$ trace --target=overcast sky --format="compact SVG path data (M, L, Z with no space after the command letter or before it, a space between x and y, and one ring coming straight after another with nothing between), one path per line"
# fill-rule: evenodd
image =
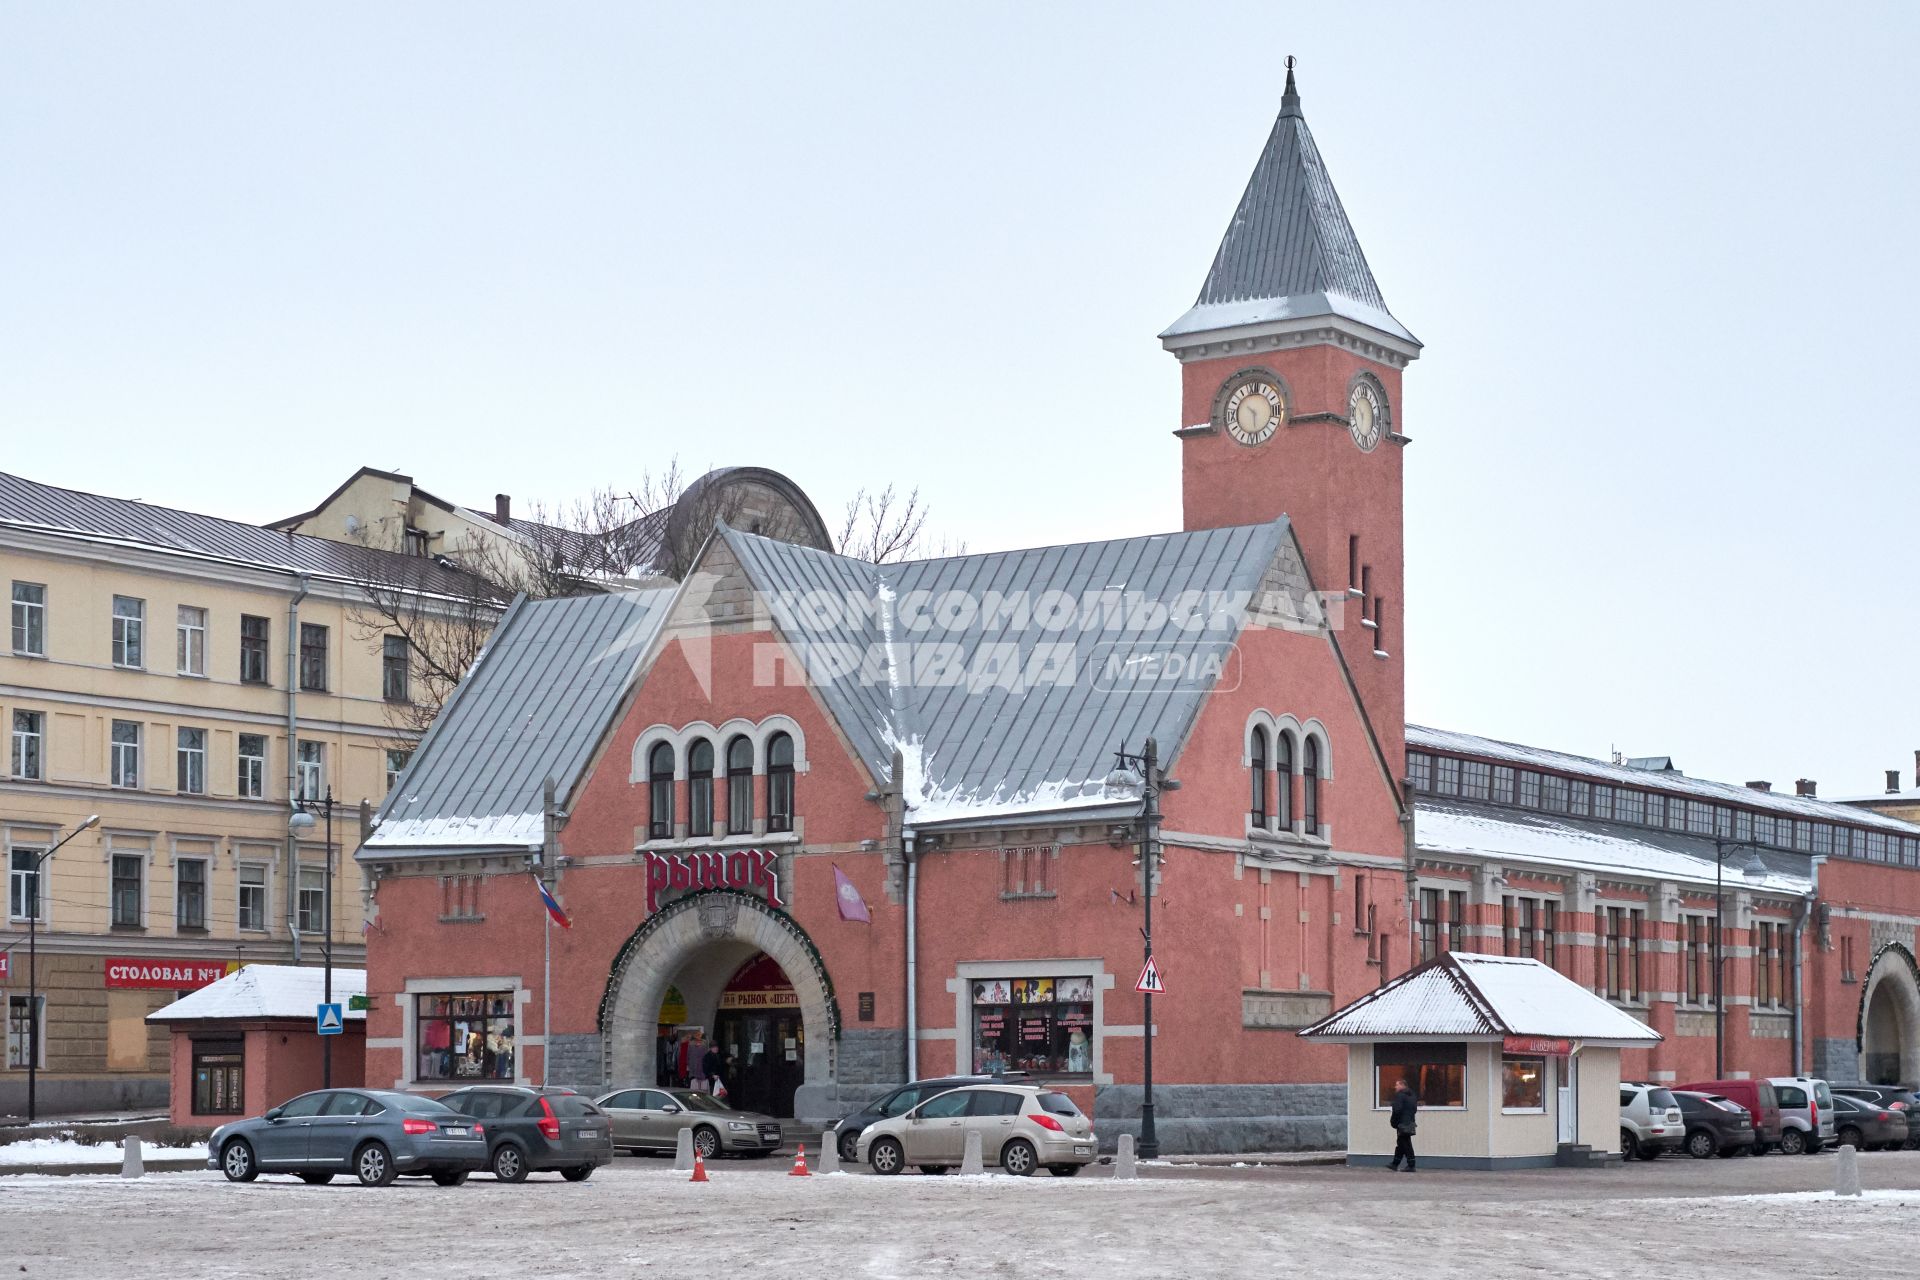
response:
M1428 346L1407 376L1410 714L1425 722L1594 755L1670 753L1688 773L1725 779L1817 777L1824 795L1870 792L1920 744L1911 656L1916 627L1915 250L1917 5L1755 6L1171 5L482 4L337 6L30 4L0 2L0 467L54 483L262 521L308 507L361 464L400 470L456 501L559 500L660 466L758 463L790 473L830 514L858 486L919 485L939 533L986 550L1178 528L1177 367L1153 336L1190 305L1279 105L1283 55L1297 54L1305 112L1391 308Z

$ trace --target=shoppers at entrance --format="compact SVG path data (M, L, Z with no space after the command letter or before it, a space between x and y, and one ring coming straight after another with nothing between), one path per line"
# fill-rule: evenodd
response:
M1415 1157L1413 1138L1416 1131L1418 1100L1405 1079L1396 1080L1396 1087L1390 1110L1390 1122L1396 1134L1394 1154L1388 1168L1400 1172L1404 1158L1404 1172L1415 1173Z
M687 1079L687 1088L697 1092L704 1091L706 1087L706 1074L704 1068L704 1061L707 1050L703 1030L695 1029L685 1047L685 1056Z
M701 1067L708 1091L717 1094L721 1091L721 1077L722 1057L716 1044L708 1044L703 1055Z

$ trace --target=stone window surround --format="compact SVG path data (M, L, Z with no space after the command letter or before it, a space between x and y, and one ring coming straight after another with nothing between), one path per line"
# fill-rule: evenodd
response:
M1263 707L1251 712L1243 729L1241 769L1251 770L1254 730L1263 728L1268 734L1269 772L1277 772L1275 764L1279 756L1278 735L1285 732L1292 742L1290 779L1304 774L1305 744L1308 737L1318 741L1320 756L1317 779L1324 783L1332 780L1334 775L1330 736L1324 724L1316 717L1302 722L1289 713L1277 716ZM1246 832L1251 838L1296 839L1323 844L1331 844L1331 825L1327 823L1323 795L1318 832L1307 832L1304 825L1303 798L1295 797L1290 802L1293 821L1289 831L1280 831L1273 825L1277 816L1277 798L1269 788L1267 825L1258 826L1253 823L1250 811L1246 811Z
M515 1016L515 1075L512 1080L474 1081L480 1083L531 1085L525 1049L539 1047L544 1058L546 1037L538 1032L525 1034L526 1012L534 997L533 990L523 987L519 977L410 978L393 999L402 1012L403 1030L401 1037L368 1037L366 1049L400 1049L403 1072L389 1087L400 1091L437 1094L451 1092L463 1086L455 1081L419 1081L412 1078L412 1069L417 1061L417 996L423 994L479 994L499 992L511 993Z
M954 1022L950 1028L919 1027L918 1039L922 1042L952 1039L955 1046L955 1075L973 1074L969 1053L972 1021L971 984L976 980L1093 976L1092 1083L1097 1086L1115 1083L1112 1074L1104 1070L1104 1039L1108 1036L1140 1036L1145 1030L1139 1025L1107 1025L1104 1014L1105 993L1115 988L1115 975L1107 971L1104 960L1093 958L965 962L955 964L956 977L947 980L947 988L954 997Z
M663 741L672 746L674 754L674 782L680 783L688 780L688 749L695 738L705 738L713 743L715 751L715 778L725 778L725 747L737 736L745 735L754 745L753 777L765 776L767 769L767 742L773 735L783 732L792 737L794 748L794 770L796 774L807 773L810 767L804 731L790 717L775 713L757 722L741 718L730 719L716 726L710 722L696 721L679 728L660 723L648 726L636 737L630 765L630 783L643 784L648 781L647 756L654 746Z
M58 829L39 824L7 824L0 834L0 854L4 854L4 866L8 875L7 917L13 924L24 925L28 922L24 917L14 922L11 913L12 854L16 846L44 852L58 837ZM39 927L44 930L53 926L52 908L57 904L47 889L51 879L53 858L41 862L39 870L38 895Z
M266 846L243 846L236 843L230 851L231 867L234 880L235 928L237 933L247 935L272 933L274 929L274 892L276 865L270 855L277 852ZM255 929L239 925L239 909L243 869L257 867L264 869L264 903L261 928Z

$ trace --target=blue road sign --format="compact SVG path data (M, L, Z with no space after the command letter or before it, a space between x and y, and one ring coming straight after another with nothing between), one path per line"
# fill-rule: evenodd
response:
M343 1033L343 1006L339 1003L322 1003L317 1006L317 1033L321 1035L339 1035Z

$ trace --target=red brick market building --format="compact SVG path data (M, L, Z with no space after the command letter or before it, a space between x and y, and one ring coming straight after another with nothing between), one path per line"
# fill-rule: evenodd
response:
M1711 921L1721 920L1725 1069L1759 1075L1811 1067L1833 1076L1920 1073L1920 991L1912 962L1920 905L1920 828L1838 806L1404 725L1401 372L1421 347L1387 309L1307 129L1290 76L1283 108L1195 306L1160 337L1181 362L1184 532L879 566L720 527L679 588L516 604L401 778L358 857L369 878L367 1082L437 1091L478 1076L604 1087L649 1084L679 1072L666 1056L684 1027L718 1044L735 1099L777 1113L825 1120L908 1075L1016 1068L1074 1091L1108 1137L1137 1123L1143 1079L1141 781L1115 763L1152 740L1177 789L1163 790L1153 934L1168 993L1154 1004L1159 1137L1169 1151L1336 1145L1344 1138L1346 1054L1293 1033L1442 948L1533 954L1651 1023L1667 1040L1627 1056L1626 1073L1688 1079L1713 1069ZM546 878L573 923L549 929L534 877Z

